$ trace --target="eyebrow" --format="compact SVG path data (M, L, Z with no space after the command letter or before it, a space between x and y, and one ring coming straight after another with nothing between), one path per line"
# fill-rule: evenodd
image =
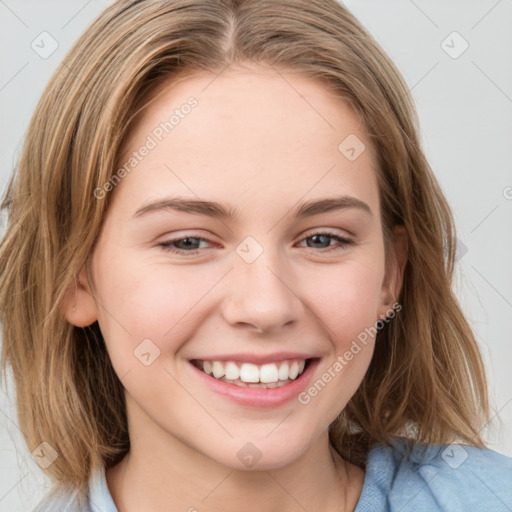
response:
M221 204L217 202L183 197L170 197L150 202L144 205L137 210L133 217L138 218L150 213L172 210L188 213L203 215L221 219L236 219L238 216L236 209L232 208L227 209ZM354 197L345 195L335 197L312 200L300 203L298 207L293 211L296 218L305 218L327 212L351 209L358 209L373 217L372 211L368 204Z

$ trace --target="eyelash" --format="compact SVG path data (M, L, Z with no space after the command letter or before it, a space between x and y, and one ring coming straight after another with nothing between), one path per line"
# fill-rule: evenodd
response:
M301 242L310 238L321 235L326 236L337 241L338 245L331 246L327 248L319 249L319 252L325 253L330 251L342 249L355 244L354 241L340 236L334 233L326 231L319 231L308 236L301 240ZM196 254L202 249L197 249L189 251L186 251L172 247L172 244L187 239L193 239L201 241L208 241L206 238L191 236L187 236L166 241L157 245L165 251L180 255L191 256Z

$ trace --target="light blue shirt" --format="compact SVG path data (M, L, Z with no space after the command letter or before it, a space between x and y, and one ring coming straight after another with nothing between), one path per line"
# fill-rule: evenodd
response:
M495 451L456 444L446 445L425 445L417 443L411 453L407 453L403 439L394 442L394 447L375 445L368 454L365 477L361 494L354 512L512 512L512 459ZM87 496L76 491L56 496L46 495L33 512L118 512L107 487L104 468L91 473L89 481L89 492Z

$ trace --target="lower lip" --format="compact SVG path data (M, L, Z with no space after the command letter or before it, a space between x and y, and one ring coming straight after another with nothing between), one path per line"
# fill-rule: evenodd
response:
M314 359L309 362L307 367L300 377L288 384L277 388L256 388L236 386L216 379L203 372L190 363L191 367L195 373L210 390L240 404L245 406L266 408L277 407L297 398L299 394L305 390L311 379L319 359Z

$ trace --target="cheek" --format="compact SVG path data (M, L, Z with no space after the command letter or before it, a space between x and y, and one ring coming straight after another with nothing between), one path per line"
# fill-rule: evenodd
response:
M318 376L299 398L300 403L311 407L310 411L316 411L313 416L326 418L327 424L333 421L338 413L345 408L346 404L358 389L370 364L373 353L375 340L375 331L382 278L382 271L376 263L372 266L355 264L341 266L319 290L315 297L320 324L324 326L326 337L330 338L332 351L319 368Z
M315 304L314 310L329 329L328 334L341 344L340 348L355 337L366 328L375 323L377 319L383 275L383 266L379 265L378 261L370 259L366 261L353 259L337 266L320 280L320 270L318 276L320 285L315 288L314 298Z
M353 269L346 277L340 272L340 282L330 282L317 297L322 321L318 324L326 326L325 332L331 343L331 352L322 363L315 378L307 389L298 396L299 403L304 405L311 418L325 418L321 428L327 427L345 407L347 403L360 386L370 364L374 350L376 313L379 288L376 284L381 276L378 272L373 273L365 271L357 274Z
M149 263L126 254L114 253L103 258L103 263L95 274L95 279L98 284L99 324L112 358L127 363L126 358L133 358L133 352L145 340L151 340L161 352L176 351L198 320L200 314L204 314L202 302L209 291L219 279L215 272L209 271L200 272L197 266L177 266Z

